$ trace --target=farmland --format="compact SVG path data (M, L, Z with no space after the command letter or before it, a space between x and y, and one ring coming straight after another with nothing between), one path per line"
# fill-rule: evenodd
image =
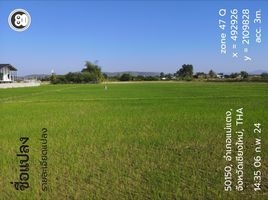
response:
M267 132L268 122L268 85L264 83L202 83L186 82L146 83L109 84L106 91L103 84L45 85L33 88L17 88L0 90L0 107L1 113L0 122L1 126L0 133L1 140L0 145L1 154L0 161L0 199L143 199L268 199L268 163L267 156L268 136ZM244 183L245 187L243 192L236 192L234 187L232 192L224 192L224 171L225 161L223 157L225 148L225 112L231 109L235 110L244 107ZM30 153L29 171L30 179L30 188L21 192L14 189L10 182L18 179L19 167L17 156L21 136L29 137ZM253 124L259 122L263 126L262 139L262 192L253 192L253 161L254 141ZM41 170L40 166L41 146L40 140L42 127L48 129L48 192L41 192Z

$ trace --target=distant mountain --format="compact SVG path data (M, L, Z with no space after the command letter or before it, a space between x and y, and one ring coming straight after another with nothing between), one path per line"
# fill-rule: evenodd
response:
M47 74L30 74L32 75L18 76L17 75L17 79L21 80L26 79L35 79L39 80L48 76L51 76Z
M120 76L125 73L131 74L133 76L139 76L139 75L147 77L150 76L159 76L160 74L160 72L146 72L130 71L124 71L120 72L102 72L108 75L108 77L116 76ZM24 79L41 79L51 75L47 74L29 74L31 75L20 76L17 78Z
M263 73L268 73L268 71L266 70L256 70L248 73L251 75L259 75Z
M116 76L120 76L125 73L130 74L133 76L142 76L146 77L151 76L159 76L160 74L160 72L148 72L130 71L124 71L120 72L102 72L108 75L108 77ZM48 76L50 76L50 74L32 74L30 75L20 76L17 78L24 79L39 79L39 80ZM249 75L259 75L263 73L268 73L268 70L262 70L258 69L260 70L255 70L247 73L251 74ZM223 73L227 75L231 74L231 72L229 73Z
M27 79L31 79L35 78L39 79L49 76L48 74L33 74L24 76L23 77Z
M130 74L133 76L146 76L144 77L151 76L156 76L160 75L160 72L146 72L130 71L124 71L120 72L105 72L103 73L107 74L108 77L116 76L120 76L125 73Z
M47 74L33 74L29 75L24 76L26 77L45 77L50 75Z

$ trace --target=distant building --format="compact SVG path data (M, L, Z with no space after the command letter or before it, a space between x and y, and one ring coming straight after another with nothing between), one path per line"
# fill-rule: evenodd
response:
M218 75L217 73L217 78L222 79L224 78L224 74L223 73L219 73Z
M16 74L17 70L16 68L9 64L0 64L0 82L14 82L16 78Z

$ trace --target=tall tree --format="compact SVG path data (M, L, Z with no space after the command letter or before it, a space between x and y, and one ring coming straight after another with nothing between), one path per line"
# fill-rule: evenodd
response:
M249 74L245 71L241 71L240 73L242 78L244 79L248 78Z
M86 61L85 66L82 70L82 72L86 72L93 76L93 78L95 82L99 82L103 80L103 75L101 69L101 67L100 67L96 64L91 63L90 61Z
M176 76L182 78L192 78L193 76L193 65L189 64L183 64L181 68L176 72Z

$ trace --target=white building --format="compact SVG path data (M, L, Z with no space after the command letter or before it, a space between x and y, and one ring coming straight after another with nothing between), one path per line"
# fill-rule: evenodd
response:
M16 77L16 73L17 69L16 68L9 64L0 64L0 82L14 82Z
M218 75L217 73L217 78L222 79L224 78L224 74L223 73L219 73Z

